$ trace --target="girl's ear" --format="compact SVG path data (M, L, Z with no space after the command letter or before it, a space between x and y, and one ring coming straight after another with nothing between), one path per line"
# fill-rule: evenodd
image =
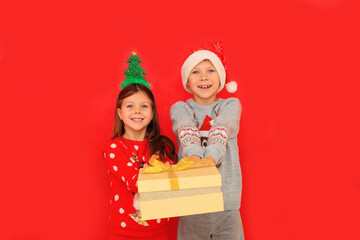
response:
M121 109L119 108L117 108L117 113L121 121L122 119L123 121L121 114Z

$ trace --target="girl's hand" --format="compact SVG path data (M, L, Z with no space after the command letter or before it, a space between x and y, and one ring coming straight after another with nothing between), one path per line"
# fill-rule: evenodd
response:
M146 163L144 163L143 168L147 168L152 166Z

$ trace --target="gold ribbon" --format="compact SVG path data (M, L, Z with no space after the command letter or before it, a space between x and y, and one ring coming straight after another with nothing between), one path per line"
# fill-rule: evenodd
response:
M150 157L149 163L153 166L146 168L142 169L142 173L144 174L155 173L168 172L168 175L170 183L171 190L178 190L180 189L178 179L175 173L175 172L193 168L208 167L214 166L214 165L211 160L207 158L201 159L197 161L190 157L186 157L181 159L176 165L167 165L162 162L158 160L159 156L154 154Z
M130 217L140 225L145 226L149 226L149 225L146 220L143 220L141 214L140 210L137 210L137 212L132 214L129 214Z

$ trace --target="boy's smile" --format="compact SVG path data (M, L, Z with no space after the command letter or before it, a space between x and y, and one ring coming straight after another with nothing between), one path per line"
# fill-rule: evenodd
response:
M212 87L212 85L199 85L201 86L197 86L202 89L207 89Z
M220 79L218 74L215 68L212 63L208 60L204 60L195 66L190 73L188 81L186 86L193 92L195 102L196 102L202 105L207 105L212 103L216 101L216 94L220 85Z

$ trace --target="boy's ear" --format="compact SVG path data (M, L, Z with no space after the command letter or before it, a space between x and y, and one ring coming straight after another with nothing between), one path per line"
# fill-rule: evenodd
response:
M121 120L122 120L121 113L121 109L119 108L117 108L117 113L120 119Z
M186 86L190 91L191 91L189 83L189 81L187 81Z

